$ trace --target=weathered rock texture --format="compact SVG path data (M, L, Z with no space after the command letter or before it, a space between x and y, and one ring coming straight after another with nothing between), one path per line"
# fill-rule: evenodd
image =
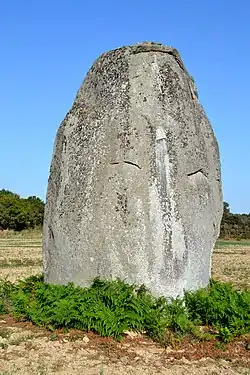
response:
M88 286L95 277L114 278L119 277L130 282L143 283L158 295L175 296L183 293L183 289L193 290L207 285L210 276L211 252L218 235L222 211L221 179L218 146L210 124L198 100L195 85L185 68L178 52L170 47L153 43L144 43L111 51L102 55L90 69L69 112L59 128L55 143L48 187L44 228L44 273L46 282L62 284L72 282L82 286Z

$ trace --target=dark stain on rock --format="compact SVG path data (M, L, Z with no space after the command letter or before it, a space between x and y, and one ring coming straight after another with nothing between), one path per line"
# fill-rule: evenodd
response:
M124 188L122 193L118 192L116 192L117 199L117 203L115 207L116 212L119 212L122 220L125 223L123 224L127 224L128 214L129 214L128 205L127 188Z

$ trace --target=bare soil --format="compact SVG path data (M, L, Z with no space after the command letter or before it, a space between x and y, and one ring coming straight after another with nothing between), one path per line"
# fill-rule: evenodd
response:
M18 374L23 375L46 375L50 374L73 375L123 375L127 374L142 375L170 375L193 374L230 375L239 374L250 375L250 346L249 337L244 337L225 346L218 347L213 341L193 342L189 339L174 344L174 347L163 348L144 337L131 333L120 343L108 338L102 338L91 333L87 334L81 331L71 330L67 333L60 331L51 332L45 329L37 327L28 322L16 322L13 318L6 316L0 316L0 375ZM0 239L0 278L7 278L12 281L42 272L41 236L36 237L32 235L28 238L7 235ZM231 281L239 288L250 287L250 245L230 243L215 249L213 256L213 267L212 272L213 278L225 281Z

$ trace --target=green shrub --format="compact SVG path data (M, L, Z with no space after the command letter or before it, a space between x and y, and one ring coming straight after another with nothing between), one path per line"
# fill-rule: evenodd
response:
M35 196L28 197L27 199L23 198L20 198L20 196L7 190L2 189L0 192L0 229L8 229L17 231L21 231L28 228L34 228L40 226L42 226L44 213L44 202L39 198Z
M4 314L8 313L11 309L11 295L13 292L15 288L15 286L10 282L6 280L0 280L0 314Z
M225 329L229 330L232 336L240 335L249 332L250 328L250 291L237 291L231 284L212 281L208 288L199 290L193 293L189 292L185 293L185 302L189 319L193 320L198 319L203 324L212 326L219 330L219 329L223 328L225 333Z
M89 288L81 288L70 284L66 286L49 284L44 283L43 276L33 276L14 285L3 281L0 285L0 305L2 313L9 312L14 315L17 319L28 320L40 326L44 326L52 330L59 328L69 329L74 328L89 331L93 331L103 336L111 336L117 339L121 339L125 331L130 330L144 332L149 336L165 345L172 335L182 336L188 334L197 334L199 325L203 324L217 328L219 340L228 342L235 336L250 332L250 291L235 291L231 285L213 281L209 287L195 292L186 292L184 298L168 299L162 297L156 298L143 286L130 285L120 280L110 281L95 279Z

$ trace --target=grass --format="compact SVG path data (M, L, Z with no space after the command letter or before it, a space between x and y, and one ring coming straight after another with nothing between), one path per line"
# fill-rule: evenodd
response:
M90 289L83 289L70 285L65 287L57 286L48 286L41 280L29 278L25 281L17 282L16 280L24 278L42 270L41 231L28 231L24 233L0 233L0 267L2 278L7 277L14 282L0 281L0 311L13 314L17 319L28 320L52 330L59 327L66 329L77 328L94 331L104 336L111 336L121 340L124 330L144 332L155 340L165 346L174 342L179 336L190 335L195 341L216 339L220 343L226 343L243 332L249 332L249 318L239 300L243 294L243 299L249 298L250 278L249 266L250 254L250 241L218 240L213 256L213 278L227 283L213 282L207 290L186 294L184 300L167 301L153 298L150 292L136 286L131 286L118 281L114 284L99 280L94 283ZM199 324L213 329L205 333L200 331ZM238 290L228 286L228 281L233 282Z
M21 335L12 339L9 340L9 345L13 345L17 346L24 342L26 342L33 339L33 335L29 334L30 335Z
M38 273L42 271L42 242L41 231L36 230L32 231L26 231L25 234L10 232L4 232L4 238L3 236L3 232L0 232L0 269L2 278L7 278L12 281L19 279L24 278L32 274Z
M40 246L42 245L42 241L40 240L33 241L31 240L18 240L4 239L0 238L0 245L1 247L10 246L16 247L25 246Z
M231 240L233 239L227 240L226 240L221 239L217 240L215 248L227 247L234 246L250 246L250 241L249 239L245 240Z
M130 285L120 280L110 281L95 279L90 288L81 288L70 284L66 286L45 284L42 276L34 276L14 284L4 281L0 282L0 313L10 313L17 319L30 321L39 326L44 326L51 330L62 328L68 329L72 328L95 332L102 336L113 337L118 340L122 339L125 331L132 331L143 332L148 336L166 346L172 343L174 339L190 335L201 340L209 339L200 330L200 326L212 327L208 337L227 343L237 336L250 333L250 316L249 312L250 300L250 290L240 291L234 289L232 285L226 283L212 282L207 288L192 292L186 292L184 298L168 299L162 297L156 298L143 286Z
M42 272L42 235L41 231L26 231L25 234L11 232L5 233L5 237L2 237L0 231L0 265L2 277L7 277L12 281L30 276L30 275ZM219 240L213 253L213 279L234 283L239 288L250 287L250 272L246 269L250 267L250 250L249 241L237 241Z
M19 231L10 230L0 231L0 239L24 239L28 238L29 239L34 238L38 238L42 239L42 232L41 228L36 228L34 229L28 229L18 232Z
M212 263L212 276L217 280L228 282L232 282L236 287L240 289L245 288L250 288L250 274L249 270L250 266L250 246L247 246L247 241L241 241L237 246L230 244L226 246L223 244L226 242L221 242L221 245L216 248L213 252Z
M23 260L17 259L13 259L15 260L11 260L8 262L4 262L0 261L0 269L3 268L12 268L21 267L25 267L32 266L30 267L38 266L42 266L42 261L40 260L35 260L27 259Z
M20 232L10 231L12 230L4 231L0 232L0 249L10 247L36 247L40 248L42 244L42 232L40 228L30 230L25 230ZM231 246L250 246L250 239L244 240L240 240L232 239L228 240L220 239L216 243L215 248L219 249L219 248Z
M1 338L5 338L5 339L10 337L10 336L12 332L10 329L2 327L0 327L0 336Z
M5 245L0 245L0 250L3 249L16 247L14 248L39 248L39 249L41 248L41 244L37 245L33 245L21 244L3 244Z

